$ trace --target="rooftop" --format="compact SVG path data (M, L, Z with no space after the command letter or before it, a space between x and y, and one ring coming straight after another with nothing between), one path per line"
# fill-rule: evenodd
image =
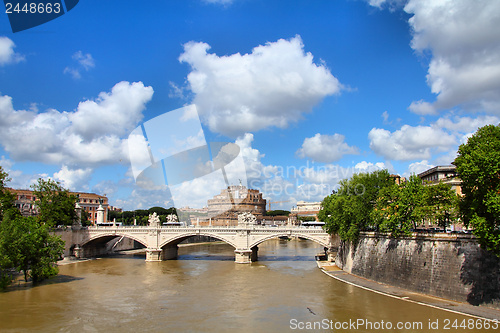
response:
M417 175L421 178L433 173L438 172L455 172L456 170L456 166L452 165L448 165L444 166L437 166L427 170Z

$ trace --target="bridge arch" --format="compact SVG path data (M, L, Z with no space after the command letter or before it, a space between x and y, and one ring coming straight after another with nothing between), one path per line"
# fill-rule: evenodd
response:
M236 244L232 241L226 238L221 236L220 234L216 234L209 232L199 232L195 231L197 232L188 232L178 235L175 236L161 243L159 247L163 248L169 245L176 245L183 241L184 240L190 237L197 236L206 236L214 238L224 242L232 246L236 249L237 248Z
M330 247L330 242L329 240L325 241L323 240L319 237L314 237L314 234L291 233L289 232L282 232L278 233L275 233L264 237L254 242L249 245L249 248L253 248L266 241L269 240L285 236L288 237L294 236L306 239L312 241L321 245L325 247Z
M79 245L82 247L100 239L104 240L109 237L111 241L112 238L119 237L123 237L131 239L138 242L139 243L146 247L148 247L148 246L147 242L143 239L134 236L128 233L124 233L112 231L108 231L110 232L99 233L98 235L94 235L82 241Z

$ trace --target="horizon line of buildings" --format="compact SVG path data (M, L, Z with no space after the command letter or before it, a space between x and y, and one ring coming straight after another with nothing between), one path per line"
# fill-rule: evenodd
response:
M94 226L98 221L98 210L100 203L104 209L104 219L107 220L108 212L111 211L121 211L123 209L108 205L108 199L105 195L101 195L93 193L79 192L71 192L70 190L69 194L79 197L77 201L83 211L87 212L88 219ZM18 208L23 216L36 216L38 212L36 205L37 199L33 190L6 188L15 195L14 205Z
M249 189L241 184L229 186L207 201L207 206L202 208L193 208L185 207L178 209L182 212L186 212L191 223L199 225L228 226L238 225L238 214L245 212L253 213L259 223L298 223L301 218L313 218L317 220L317 215L321 208L321 202L314 202L298 201L295 206L291 209L289 217L280 216L270 217L266 216L266 207L267 201L259 190ZM427 187L442 182L450 185L458 195L462 195L461 182L456 172L456 167L451 165L436 166L418 174ZM108 221L108 211L124 211L120 208L109 206L107 196L93 193L79 192L68 192L78 196L78 202L83 211L87 212L89 221L94 225L98 222L98 210L100 203L104 209L104 220ZM15 205L24 216L33 216L37 214L36 205L36 198L32 190L22 190L7 188L16 195ZM407 180L398 175L390 175L398 185Z

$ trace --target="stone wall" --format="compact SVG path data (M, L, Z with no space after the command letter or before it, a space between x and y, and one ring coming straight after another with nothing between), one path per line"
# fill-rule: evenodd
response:
M345 271L362 277L413 291L477 305L484 305L500 309L500 259L488 253L481 249L472 235L462 234L415 234L411 237L400 239L391 239L386 234L368 233L361 233L358 243L341 242L336 259L336 264Z
M71 251L71 247L74 243L73 238L73 233L70 227L63 227L65 228L60 228L56 229L52 232L54 236L55 235L61 237L61 238L65 243L64 251L63 256L65 257L69 257L72 255Z

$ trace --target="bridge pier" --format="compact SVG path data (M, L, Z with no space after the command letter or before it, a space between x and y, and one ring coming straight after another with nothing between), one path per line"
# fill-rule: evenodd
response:
M151 262L163 261L162 260L162 249L147 248L146 251L146 261Z
M254 247L248 250L235 250L235 262L238 263L243 263L248 264L246 263L251 263L258 260L258 248L259 247L255 246Z
M79 246L79 244L76 244L73 250L73 253L76 258L80 259L84 258L84 249Z
M178 247L179 246L175 245L173 246L167 247L160 249L150 248L146 249L146 261L153 262L161 261L166 260L176 259L178 254Z
M250 250L235 250L235 262L238 263L242 263L246 264L247 263L251 263L251 257L252 251Z

